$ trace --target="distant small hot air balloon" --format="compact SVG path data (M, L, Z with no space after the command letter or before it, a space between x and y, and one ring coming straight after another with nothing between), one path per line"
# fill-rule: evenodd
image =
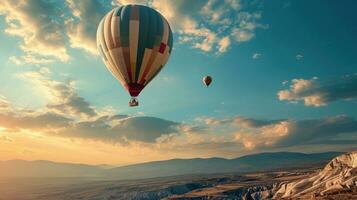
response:
M100 53L107 68L129 93L132 98L128 105L133 106L137 106L138 102L136 98L144 88L160 71L167 62L173 47L173 37L171 29L166 19L159 13L155 10L149 7L141 5L128 5L112 9L101 21L97 30L97 45Z
M203 82L206 86L207 87L211 84L212 80L212 77L210 76L206 76L204 77L203 78Z

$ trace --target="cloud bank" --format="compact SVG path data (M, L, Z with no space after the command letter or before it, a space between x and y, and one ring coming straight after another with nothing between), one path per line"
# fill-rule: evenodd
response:
M286 90L282 90L277 93L279 100L285 100L294 103L299 101L303 101L306 106L315 106L313 107L325 106L330 103L341 100L355 100L357 97L357 74L353 74L351 75L347 75L340 78L336 78L330 81L320 81L320 79L316 77L308 80L302 79L293 79L291 82L290 88Z
M343 115L339 116L335 116L317 119L299 120L287 119L269 120L249 118L240 116L222 119L206 118L200 118L195 120L205 124L213 130L221 130L225 128L225 132L232 133L224 140L229 143L229 139L233 140L236 144L240 144L247 150L263 150L298 146L300 145L333 144L338 145L348 140L351 145L357 143L357 137L355 136L357 132L357 123L356 119Z
M138 146L161 151L195 155L218 155L235 155L240 152L261 151L303 146L328 145L353 145L357 143L357 120L351 117L343 115L316 119L297 120L291 119L263 119L240 116L223 118L199 117L190 123L182 123L150 116L134 116L104 112L93 106L84 98L77 93L75 86L75 81L67 81L63 82L51 80L49 70L40 70L43 72L28 72L18 75L19 79L26 77L35 88L41 88L39 92L48 98L49 102L42 108L34 110L13 107L5 97L0 96L0 131L2 132L0 142L12 143L16 142L12 137L11 133L18 132L35 132L45 137L65 138L73 140L88 141L98 141L109 145L132 146Z
M38 131L46 135L61 137L88 139L97 140L105 142L126 144L131 141L138 141L148 143L153 143L163 135L180 134L180 123L154 117L140 116L132 116L102 113L94 107L84 98L77 93L74 81L61 82L50 79L48 71L44 73L34 71L23 73L18 75L19 78L29 81L35 89L50 101L44 108L37 110L29 110L12 108L10 104L5 97L0 97L0 127L13 131L25 129L26 130Z

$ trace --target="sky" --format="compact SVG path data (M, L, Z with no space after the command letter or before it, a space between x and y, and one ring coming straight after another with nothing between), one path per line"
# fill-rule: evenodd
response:
M349 151L357 148L357 96L356 15L357 2L352 0L305 0L297 1L285 0L263 1L227 0L95 0L91 1L79 0L54 1L49 0L3 0L0 4L0 160L22 159L27 160L48 160L61 162L122 165L175 158L214 157L232 158L248 154L271 151L320 152L329 151ZM96 29L101 18L113 8L127 4L143 4L158 10L169 22L174 34L174 47L167 65L139 96L140 107L128 107L129 95L105 67L96 48ZM204 75L210 75L214 78L211 86L207 88L201 83Z

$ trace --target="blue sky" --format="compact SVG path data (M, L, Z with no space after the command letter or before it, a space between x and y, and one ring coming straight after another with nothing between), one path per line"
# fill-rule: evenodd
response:
M21 4L5 0L0 7L0 39L1 43L0 94L3 104L0 117L3 142L11 149L15 146L21 152L29 149L33 154L24 155L16 152L0 154L0 158L44 159L57 160L53 155L78 141L86 143L95 142L112 151L129 151L137 152L125 159L113 158L115 153L98 163L128 163L177 157L206 157L215 156L232 157L253 152L282 150L305 151L348 150L355 148L357 125L357 81L356 38L357 30L354 11L357 3L351 0L342 1L290 1L286 0L268 1L200 0L195 2L186 0L174 1L157 0L149 1L68 1L62 3L47 1L31 1ZM150 6L160 11L168 20L174 31L174 49L167 65L155 79L139 96L140 107L132 108L127 106L129 95L106 69L95 50L95 31L100 18L113 7L128 3L138 3ZM23 145L32 141L19 133L30 132L52 140L60 139L66 140L66 146L54 148L53 154L45 155L41 149ZM96 163L93 159L68 158L65 153L60 161ZM205 88L201 81L204 75L211 75L214 81L209 88ZM124 115L118 123L124 127L117 127L110 116ZM87 123L97 131L84 129L81 123ZM142 150L153 156L141 158ZM32 124L27 126L15 125L9 122ZM44 120L37 124L33 118ZM49 114L57 120L48 120ZM109 136L100 135L107 130ZM189 148L193 151L182 151Z

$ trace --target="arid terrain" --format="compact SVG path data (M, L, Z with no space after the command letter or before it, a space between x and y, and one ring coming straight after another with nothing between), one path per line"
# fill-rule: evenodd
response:
M256 195L265 195L272 196L271 190L277 182L286 181L292 181L307 176L316 170L293 170L291 171L286 171L262 173L236 174L195 175L189 176L190 175L181 176L135 180L107 181L88 179L64 178L23 178L5 179L1 180L0 186L1 200L29 200L35 199L40 200L85 199L106 199L104 200L115 199L205 199L209 197L216 197L216 199L240 199L247 194L256 193Z
M207 174L184 175L155 178L124 180L106 180L87 177L88 178L77 178L73 177L69 178L38 178L33 177L23 178L0 178L0 200L75 200L80 199L97 200L138 199L149 200L164 199L168 200L201 199L227 199L246 200L287 199L357 199L357 189L356 185L357 181L357 152L352 152L337 157L333 159L325 165L317 165L304 168L292 168L261 172L233 173Z

